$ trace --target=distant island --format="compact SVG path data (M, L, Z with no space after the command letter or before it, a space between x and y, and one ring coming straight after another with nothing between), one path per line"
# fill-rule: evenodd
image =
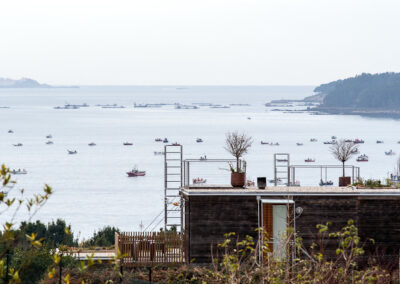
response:
M400 117L400 73L389 73L372 74L364 73L357 76L320 85L314 89L315 95L312 97L317 97L321 99L321 104L312 110L335 114L352 114L376 116Z
M0 77L0 88L79 88L76 86L53 86L46 84L42 84L35 80L28 78L22 78L18 80L11 79L7 78L4 78Z

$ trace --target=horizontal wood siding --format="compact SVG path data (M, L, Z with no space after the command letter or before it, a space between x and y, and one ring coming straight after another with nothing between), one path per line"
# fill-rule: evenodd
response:
M300 215L296 214L296 230L303 241L305 248L309 249L312 244L317 241L317 224L333 223L330 231L337 231L346 225L349 219L353 219L359 229L359 233L363 241L373 237L376 247L366 246L367 254L372 253L373 248L378 248L381 253L388 255L392 254L397 255L400 248L400 196L386 197L338 196L292 196L296 207L302 207L303 211ZM210 262L211 247L216 245L224 240L224 233L235 232L241 236L250 235L257 237L255 230L258 226L257 203L257 196L186 196L186 224L187 250L189 258L198 263ZM337 245L336 241L332 240L324 244L325 249L324 253L328 256L334 256ZM272 196L264 195L260 198L271 199L287 199L287 196Z
M190 260L199 263L207 263L211 261L211 249L216 250L218 244L224 242L224 234L231 232L237 233L240 239L246 235L251 235L256 238L258 233L254 230L258 227L257 201L256 197L220 196L198 196L189 198L186 202L190 204L186 208L191 213L186 212L186 231L190 237L189 252Z

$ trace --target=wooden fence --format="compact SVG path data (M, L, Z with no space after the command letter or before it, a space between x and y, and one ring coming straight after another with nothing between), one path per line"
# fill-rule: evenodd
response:
M182 233L170 232L166 233L162 232L123 232L119 234L116 234L115 241L115 247L118 248L123 256L121 260L121 266L125 267L146 266L150 267L154 265L173 265L185 263L184 241L184 237Z

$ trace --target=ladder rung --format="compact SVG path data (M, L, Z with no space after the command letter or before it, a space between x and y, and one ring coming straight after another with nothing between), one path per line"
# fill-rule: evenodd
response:
M166 190L180 190L180 188L166 188Z
M181 197L178 195L167 195L164 197L170 198Z
M181 224L166 224L166 226L181 226Z
M180 184L181 180L176 180L178 181L166 181L169 182L179 182Z
M167 166L167 168L183 168L180 166Z
M167 163L169 161L181 161L181 159L166 159Z
M168 154L179 153L180 154L182 152L166 152L166 154Z
M178 173L167 173L167 175L179 175L180 176L182 174Z

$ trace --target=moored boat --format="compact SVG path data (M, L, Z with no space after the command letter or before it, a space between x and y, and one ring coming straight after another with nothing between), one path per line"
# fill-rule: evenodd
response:
M306 161L304 162L315 162L315 159L310 158L308 158L304 160Z
M8 130L8 133L14 133L13 130L9 129L11 130Z
M208 181L207 180L199 177L198 178L194 178L193 180L193 184L204 184Z
M167 138L164 138L163 143L168 143L169 142Z
M96 143L92 142L87 145L89 146L96 146Z
M333 181L328 180L330 181L325 181L325 182L321 179L319 183L320 186L332 186L333 185Z
M360 162L368 162L369 160L368 156L365 154L358 156L357 160L355 161Z
M133 168L131 171L127 172L128 177L144 176L145 176L146 172L144 171L140 171L136 168Z
M126 146L131 146L134 144L130 142L124 142L123 145Z
M52 137L52 135L50 134L46 136L47 139L51 139Z
M363 144L364 142L364 140L360 139L357 139L353 140L353 143L356 144Z
M312 138L311 137L310 142L316 142L319 141L315 138Z
M376 142L377 144L381 144L385 142L381 140L377 140Z
M20 174L27 174L27 172L24 168L23 170L19 169L18 170L12 169L14 170L10 171L10 173L15 175Z
M20 147L24 145L21 143L16 143L18 144L13 144L13 146L18 147Z
M155 138L155 142L162 142L164 140L160 138Z
M269 143L270 142L261 141L261 145L268 145Z
M196 141L198 143L202 143L204 141L200 138L197 138Z
M303 146L303 143L298 143L300 142L296 143L297 146Z
M47 145L51 145L54 144L53 141L47 141L46 143Z
M73 154L77 154L77 151L75 150L67 150L68 152L68 154L73 155Z
M388 150L390 151L385 151L385 155L389 156L397 154L391 150L393 149Z

